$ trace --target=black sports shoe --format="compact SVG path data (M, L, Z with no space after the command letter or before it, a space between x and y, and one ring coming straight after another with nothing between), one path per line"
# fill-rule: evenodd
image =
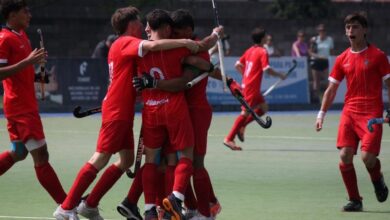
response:
M343 207L342 211L349 212L359 212L363 210L362 200L361 202L361 200L349 200L351 201L344 206Z
M158 220L158 214L155 206L153 207L149 210L145 211L144 216L145 214L145 220Z
M127 218L127 220L143 220L143 219L139 212L139 209L136 204L133 204L129 203L127 198L125 198L117 207L117 211L123 216Z
M172 215L172 220L183 220L185 219L183 214L182 213L182 201L174 196L174 194L170 194L167 198L163 199L163 208Z
M383 202L387 200L388 194L388 189L384 181L384 179L382 175L381 178L377 181L373 182L374 188L375 188L375 192L377 199L379 202Z

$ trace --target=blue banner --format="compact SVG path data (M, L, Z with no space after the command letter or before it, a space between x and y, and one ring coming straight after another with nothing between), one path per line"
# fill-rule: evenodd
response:
M267 102L271 104L282 104L305 103L309 103L308 72L307 62L306 58L295 58L297 61L297 66L295 70L270 93L265 97ZM224 94L221 81L209 78L207 90L207 96L211 105L239 104L237 100L228 92ZM286 73L290 67L291 69L293 57L279 57L275 58L270 58L270 66L277 71ZM227 76L234 78L237 82L241 83L242 77L235 69L234 65L239 58L240 57L225 57L225 68ZM261 88L262 93L275 83L280 78L276 78L264 73Z

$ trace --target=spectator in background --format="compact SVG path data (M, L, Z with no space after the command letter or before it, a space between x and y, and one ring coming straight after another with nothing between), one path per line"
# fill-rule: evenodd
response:
M313 37L310 41L309 56L310 54L310 65L313 79L312 88L312 102L320 102L324 89L321 88L321 81L325 81L327 77L328 73L329 62L329 58L333 53L334 44L332 37L326 35L325 27L323 23L317 26L318 35Z
M308 55L308 45L305 41L305 35L303 31L301 30L300 29L297 33L297 39L292 45L291 56L296 57L304 57Z
M112 44L117 38L117 36L112 34L108 36L106 40L101 41L97 44L91 57L94 58L107 58L108 56L108 52Z
M268 54L270 57L281 56L281 54L279 50L273 46L272 39L272 37L269 33L268 35L267 33L265 42L263 46L266 50Z

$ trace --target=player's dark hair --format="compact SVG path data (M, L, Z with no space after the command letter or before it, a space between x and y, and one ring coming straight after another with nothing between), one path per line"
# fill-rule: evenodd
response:
M359 23L362 27L367 28L368 26L368 22L366 16L362 13L358 12L354 12L354 13L347 15L345 19L344 20L344 24L349 24L355 22L355 21Z
M264 28L258 27L253 30L251 35L252 39L255 44L259 44L261 43L263 38L266 36L266 32Z
M147 14L146 19L149 25L152 30L156 30L163 26L164 25L168 25L172 27L173 26L173 22L170 16L168 11L160 9L155 9Z
M194 21L193 17L188 10L183 9L179 9L177 10L176 10L171 13L171 17L173 21L173 28L182 29L187 27L191 27L192 30L194 30Z
M138 19L139 15L139 11L137 8L130 6L128 7L120 8L115 11L111 18L111 24L116 34L120 35L124 33L125 33L129 22L133 21Z
M23 8L27 7L27 4L25 0L1 0L1 12L2 16L7 20L11 12L16 12L22 9Z

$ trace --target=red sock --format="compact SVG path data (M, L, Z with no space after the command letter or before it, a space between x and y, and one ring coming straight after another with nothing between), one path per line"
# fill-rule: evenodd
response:
M193 178L194 183L194 187L198 201L198 211L204 216L209 217L210 215L210 191L211 183L210 178L206 169L205 168L201 168L199 169L195 169L194 172L194 180Z
M247 118L245 122L244 126L246 126L254 120L253 116L250 114ZM264 113L262 109L256 109L254 110L256 114L260 117L263 115L264 115Z
M196 197L195 197L191 182L190 180L189 183L186 189L185 195L185 199L184 202L187 209L196 210L197 208L197 202L198 204Z
M175 178L174 182L173 191L175 191L179 192L184 195L185 195L185 192L193 172L192 160L188 158L182 157L178 162L178 163L175 170Z
M176 166L169 166L169 164L166 168L165 175L165 190L166 196L167 196L172 193L173 189L174 182L175 178L175 172Z
M158 180L157 191L156 205L162 207L162 200L166 197L165 192L165 173L158 169L157 174L159 175L157 176Z
M137 172L135 178L134 178L127 197L129 203L133 204L137 204L143 192L142 177L143 169L144 167L142 166Z
M46 163L36 166L35 167L36 175L40 183L46 190L55 201L57 204L61 204L64 200L66 198L66 194L54 170L48 161Z
M339 167L344 183L348 193L350 201L351 200L361 200L361 199L358 188L357 181L356 173L354 167L352 163L350 164L345 164L341 162L340 161Z
M99 202L104 195L111 189L113 185L117 182L124 172L119 168L116 165L112 164L111 166L107 168L87 198L86 202L88 206L94 208L98 206Z
M2 175L15 164L15 163L12 157L10 152L8 151L1 153L0 156L0 176Z
M227 137L225 138L229 141L233 141L237 133L241 127L245 125L246 117L242 115L239 115L236 119L231 130L230 131Z
M145 165L144 163L144 168L142 176L142 181L144 189L145 204L155 204L156 199L157 195L157 189L156 191L158 179L157 176L157 165L152 163L146 163Z
M373 167L369 169L367 168L368 171L370 175L370 177L373 182L377 181L382 177L381 168L381 163L379 159L378 158L374 166L375 167Z
M66 210L70 210L76 207L76 206L79 202L83 194L96 177L98 171L92 164L88 163L86 163L80 170L65 200L62 204L62 208Z

